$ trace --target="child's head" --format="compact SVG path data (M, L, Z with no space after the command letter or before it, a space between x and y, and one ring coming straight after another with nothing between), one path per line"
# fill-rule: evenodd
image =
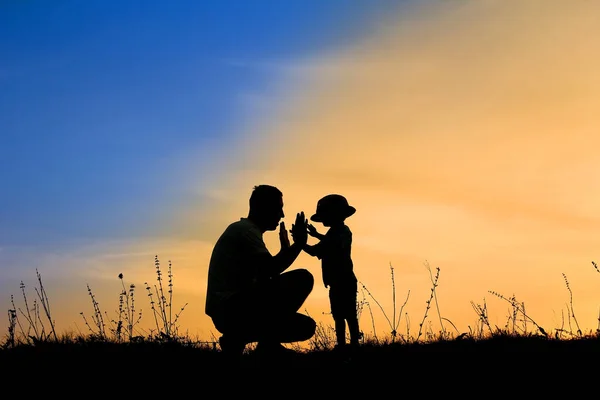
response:
M311 221L323 223L324 226L330 226L333 224L346 221L344 220L352 215L357 211L354 207L349 205L347 200L344 196L337 194L330 194L320 199L317 204L316 213L310 217Z

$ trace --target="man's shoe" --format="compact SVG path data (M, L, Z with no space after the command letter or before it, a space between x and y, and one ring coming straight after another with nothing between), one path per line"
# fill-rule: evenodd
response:
M241 356L245 348L245 343L242 341L235 338L230 335L224 335L219 338L219 343L221 350L225 354L235 356Z
M266 354L296 354L296 350L289 349L280 343L263 342L259 342L256 346L256 352Z
M259 342L256 347L255 352L260 355L277 357L281 356L294 355L298 353L294 350L286 347L279 343L263 342Z

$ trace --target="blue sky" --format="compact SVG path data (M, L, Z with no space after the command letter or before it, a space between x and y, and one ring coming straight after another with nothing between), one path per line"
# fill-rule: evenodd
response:
M380 13L384 14L401 2L332 0L274 1L20 1L0 3L0 176L2 195L0 199L0 246L44 245L59 246L78 240L146 234L155 217L176 199L186 195L192 176L196 183L212 172L209 161L235 143L237 130L236 118L241 112L237 95L242 91L260 90L273 84L274 76L264 69L243 67L245 63L293 60L351 41L368 19ZM204 167L181 175L190 149L206 148Z

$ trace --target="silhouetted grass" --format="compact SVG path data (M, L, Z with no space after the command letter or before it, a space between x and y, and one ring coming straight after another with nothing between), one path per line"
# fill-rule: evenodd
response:
M372 323L374 320L371 302L377 305L388 323L390 331L384 335L378 335L373 322L371 335L363 332L360 345L357 349L342 352L334 350L336 331L330 326L319 323L315 335L302 346L292 345L296 353L277 362L279 366L287 362L291 367L325 368L335 365L349 365L372 366L402 363L443 358L481 363L516 360L527 354L553 354L557 356L569 354L600 354L600 330L585 333L581 330L574 311L571 289L567 277L563 275L570 298L566 324L550 331L542 327L526 312L525 305L514 296L508 297L496 292L489 292L509 304L512 310L505 325L501 327L491 325L486 304L470 303L477 316L477 323L466 332L460 332L450 320L442 316L436 290L440 274L440 267L433 271L427 262L432 287L417 332L412 335L408 316L402 312L409 299L410 291L401 305L397 309L394 269L390 264L392 295L392 311L390 316L365 285L361 284L362 298L356 303L359 316L367 310ZM11 299L12 308L8 311L9 329L0 345L0 360L10 363L23 362L41 363L54 361L69 362L134 362L166 363L193 362L197 367L227 365L216 339L196 339L180 333L178 321L187 304L173 311L173 277L171 261L168 268L168 283L165 288L159 259L156 255L154 264L158 282L153 286L145 283L155 328L145 331L139 327L143 314L136 299L136 285L124 283L123 274L118 275L122 289L119 294L116 315L112 318L101 308L88 284L88 289L93 311L91 315L81 314L89 332L57 335L52 317L49 299L44 288L41 275L36 271L38 287L35 287L36 298L31 303L22 281L20 286L24 307L17 307L13 295ZM236 361L239 367L253 367L267 365L256 353L253 345L248 345L242 357ZM433 310L441 328L435 333L426 322ZM401 334L398 329L404 317L406 332ZM593 267L599 272L596 262L592 262Z

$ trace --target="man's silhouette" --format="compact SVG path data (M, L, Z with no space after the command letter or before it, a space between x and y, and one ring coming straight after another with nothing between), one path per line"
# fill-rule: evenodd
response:
M278 353L287 350L280 344L308 340L314 335L316 327L314 320L298 311L312 290L314 283L313 275L307 270L300 269L284 272L296 259L307 241L307 221L303 212L298 213L290 231L293 241L290 245L284 223L279 221L284 217L283 206L283 194L278 188L268 185L259 185L254 187L249 200L249 211L248 216L230 224L222 234L214 246L209 265L205 312L212 320L216 328L222 335L219 340L222 352L234 355L241 355L247 343L258 342L256 350ZM263 232L276 230L279 226L281 249L275 256L270 253L263 240Z

